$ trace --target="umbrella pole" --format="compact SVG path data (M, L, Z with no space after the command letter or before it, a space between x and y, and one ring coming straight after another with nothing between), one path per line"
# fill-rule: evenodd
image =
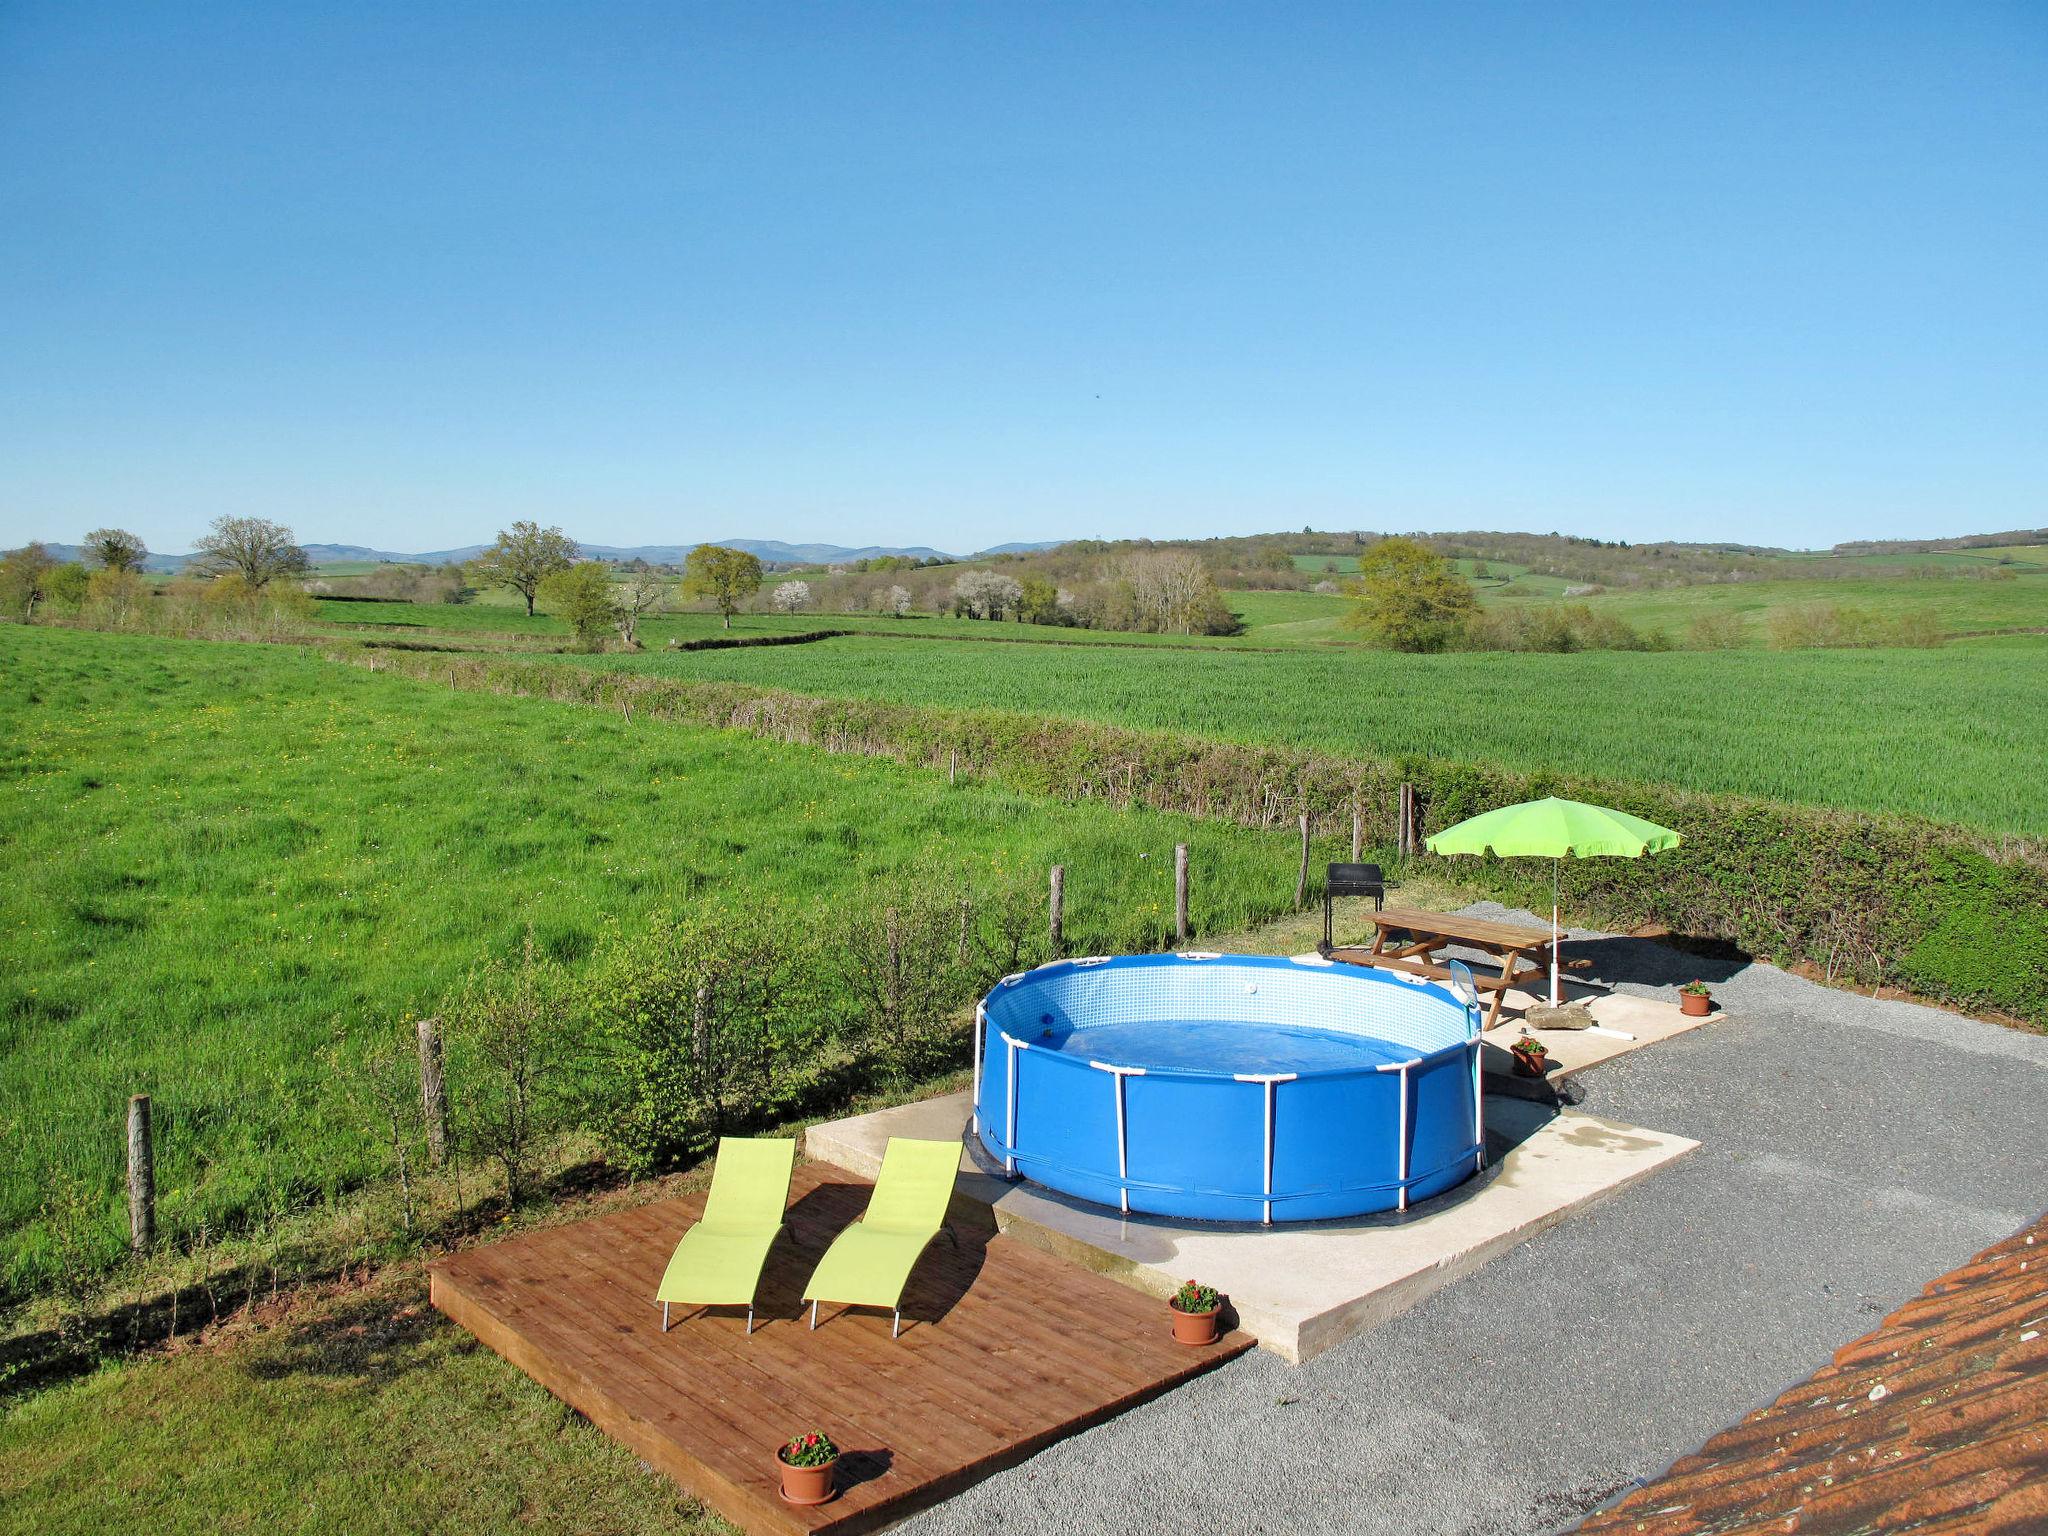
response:
M1559 872L1562 860L1553 859L1553 941L1551 951L1550 984L1550 1005L1555 1008L1561 1004L1558 947L1560 940Z

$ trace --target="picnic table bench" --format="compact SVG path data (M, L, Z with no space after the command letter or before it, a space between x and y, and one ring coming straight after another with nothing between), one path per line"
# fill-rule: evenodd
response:
M1496 976L1474 974L1474 984L1480 991L1494 994L1485 1029L1496 1027L1506 992L1513 987L1546 978L1551 960L1551 932L1491 920L1389 906L1371 914L1376 931L1370 947L1331 947L1330 958L1349 963L1404 971L1434 979L1448 979L1451 972L1436 959L1438 952L1455 944L1499 957L1500 973ZM1563 962L1565 969L1584 968L1590 961Z

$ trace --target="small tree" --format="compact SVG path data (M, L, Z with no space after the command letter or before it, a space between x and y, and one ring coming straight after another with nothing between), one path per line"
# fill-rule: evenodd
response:
M900 585L891 585L885 593L879 594L883 611L900 618L908 615L912 608L913 598L909 590Z
M801 580L790 580L778 584L772 593L771 600L779 613L793 613L809 607L811 602L811 591L808 583Z
M1351 590L1358 599L1346 622L1364 630L1395 651L1428 652L1444 650L1478 608L1473 589L1450 562L1414 540L1392 536L1373 545L1359 560L1359 575Z
M93 568L126 572L140 572L148 555L146 547L139 537L125 530L109 528L91 530L85 537L83 545L84 558Z
M411 1173L425 1131L415 1036L412 1029L376 1031L358 1046L342 1033L324 1053L328 1075L342 1084L345 1095L376 1139L384 1143L389 1157L389 1171L397 1184L404 1232L411 1234L415 1215Z
M542 955L529 928L516 967L493 961L472 973L460 995L444 1014L456 1053L455 1073L462 1085L458 1136L466 1147L500 1165L508 1203L518 1205L529 1191L530 1178L548 1139L567 1119L571 1043L564 1015L570 992L560 967Z
M277 577L304 572L309 566L308 558L289 528L264 518L222 516L216 519L207 534L197 541L188 569L201 576L239 575L251 589L261 590Z
M640 568L613 589L614 623L626 650L642 649L636 635L640 620L661 613L666 601L666 587L642 561Z
M683 585L685 592L712 601L723 617L725 628L730 629L732 618L742 602L759 590L763 579L762 565L752 553L704 543L693 549L686 558Z
M93 572L88 581L86 601L100 622L122 625L137 613L147 594L147 588L142 578L132 571L108 566Z
M861 1056L897 1083L915 1081L952 1063L970 1043L962 1021L975 993L979 975L974 902L962 886L939 871L912 870L841 919L835 953L843 993L852 1003L849 1034L859 1045Z
M49 585L57 564L45 545L37 541L32 541L0 558L0 606L19 612L26 622L33 622L35 607L49 596Z
M605 1121L607 1140L624 1167L641 1174L707 1150L718 1133L763 1119L819 1034L814 971L794 925L774 908L753 904L703 904L682 917L657 915L636 931L614 934L599 954L589 985L590 1014L606 1049L608 1086Z
M606 567L597 561L575 563L546 577L539 590L549 603L551 611L568 623L581 645L590 649L597 649L603 637L617 623L619 610Z
M529 618L534 614L536 597L543 581L575 564L578 548L558 527L540 528L534 521L515 521L509 530L500 531L494 544L476 558L473 567L480 581L513 589L524 598Z

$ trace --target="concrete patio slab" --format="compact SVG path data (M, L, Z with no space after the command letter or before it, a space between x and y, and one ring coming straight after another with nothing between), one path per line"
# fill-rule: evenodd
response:
M1563 989L1568 1002L1584 1003L1600 1030L1530 1030L1546 1047L1555 1066L1545 1079L1554 1083L1614 1057L1727 1018L1719 1009L1705 1016L1688 1017L1674 1004L1636 995L1568 985ZM1512 1072L1507 1049L1525 1031L1520 1014L1546 1000L1511 988L1504 1006L1516 1012L1482 1037L1498 1050L1484 1053L1483 1064L1488 1072L1504 1076Z
M1000 1176L964 1140L971 1098L966 1091L813 1127L805 1138L807 1155L873 1178L889 1137L963 1138L961 1193L990 1206L1002 1232L1163 1299L1191 1276L1228 1294L1242 1329L1257 1336L1261 1347L1297 1364L1409 1309L1441 1286L1480 1267L1577 1209L1635 1182L1696 1148L1693 1140L1500 1096L1487 1100L1488 1169L1472 1182L1411 1212L1350 1221L1264 1228L1127 1216Z

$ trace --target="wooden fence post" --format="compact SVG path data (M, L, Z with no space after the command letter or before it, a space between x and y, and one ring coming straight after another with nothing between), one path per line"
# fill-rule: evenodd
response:
M1397 850L1403 859L1413 856L1416 842L1416 807L1414 787L1404 782L1399 789Z
M149 1095L133 1095L129 1101L127 1127L128 1188L132 1251L138 1254L146 1253L155 1243L155 1193L151 1101Z
M1049 934L1052 954L1055 959L1063 953L1064 943L1063 920L1064 884L1064 867L1056 864L1051 867L1049 887Z
M1188 844L1176 844L1174 868L1175 896L1175 925L1176 941L1184 943L1190 938L1189 905L1189 855Z
M442 1051L438 1017L428 1017L418 1021L416 1029L422 1102L429 1163L436 1167L444 1166L447 1159L448 1125Z
M1298 879L1295 895L1295 907L1298 911L1305 906L1307 893L1310 851L1310 816L1305 812L1299 816L1300 844L1300 855Z
M949 750L948 780L949 786L956 783L957 771L957 747Z
M1362 856L1362 847L1363 821L1362 808L1358 802L1354 800L1351 810L1351 862L1356 863L1360 861Z

